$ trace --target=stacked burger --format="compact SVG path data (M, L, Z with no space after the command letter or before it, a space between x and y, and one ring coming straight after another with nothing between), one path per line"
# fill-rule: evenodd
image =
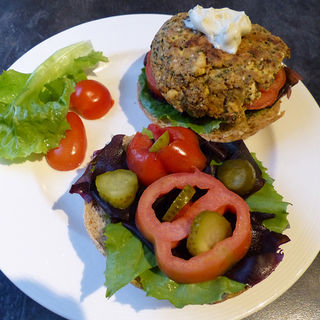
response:
M284 113L280 108L280 98L289 92L291 87L300 79L296 73L283 65L283 60L290 57L290 50L282 39L272 34L260 25L252 24L244 12L238 12L227 9L205 9L198 6L186 13L181 13L174 16L163 25L155 36L145 62L146 66L145 73L140 76L139 95L141 107L152 121L165 125L177 124L192 128L208 140L226 142L247 138L280 118ZM151 95L145 91L146 85Z

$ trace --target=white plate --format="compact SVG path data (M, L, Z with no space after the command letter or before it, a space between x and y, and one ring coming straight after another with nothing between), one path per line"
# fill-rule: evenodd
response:
M320 246L320 216L318 212L318 200L320 196L320 114L318 106L303 84L299 83L294 89L290 100L282 99L286 115L273 125L247 140L247 145L269 169L269 173L276 179L275 185L287 202L291 202L289 219L291 228L286 232L292 241L282 247L285 253L283 261L270 277L241 295L219 304L203 306L188 306L182 309L175 309L168 302L146 297L143 291L129 285L122 289L109 300L105 299L104 276L105 260L90 241L83 225L83 202L80 196L68 194L69 187L83 171L59 172L50 169L44 160L8 165L4 163L0 164L0 191L2 202L0 232L0 267L14 284L32 298L49 309L67 318L74 319L103 319L116 317L120 319L226 319L230 320L243 318L267 305L290 287L305 271L318 253ZM88 136L87 162L93 152L109 141L112 134L121 133L131 134L147 125L148 121L138 107L136 96L137 77L143 64L143 56L148 49L155 32L169 16L148 14L111 17L83 24L58 34L35 47L16 62L11 68L24 72L30 72L57 49L81 40L91 40L95 49L103 51L110 59L110 63L96 70L96 77L109 88L115 100L114 108L101 120L84 121Z

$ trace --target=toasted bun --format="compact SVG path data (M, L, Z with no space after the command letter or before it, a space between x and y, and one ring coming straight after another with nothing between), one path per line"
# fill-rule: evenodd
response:
M106 238L104 234L105 228L108 222L105 211L93 200L89 203L85 202L84 209L84 224L87 231L92 241L95 245L98 250L102 255L106 256L105 244ZM220 303L226 300L236 296L247 290L250 286L246 286L243 290L233 294L226 295L219 301L214 302L213 304ZM131 282L134 286L143 290L143 286L138 276ZM123 136L123 148L126 148L132 139L132 136Z
M279 100L271 107L265 108L261 110L257 111L250 111L247 116L242 119L235 124L227 126L221 125L219 129L215 129L209 133L205 134L200 134L203 138L209 141L222 142L230 142L238 140L243 140L253 135L260 130L266 127L277 120L283 116L285 112L280 110L281 101ZM154 123L164 127L173 125L170 122L163 119L159 119L150 114L144 107L140 100L140 93L141 89L138 83L138 100L140 107L148 118Z

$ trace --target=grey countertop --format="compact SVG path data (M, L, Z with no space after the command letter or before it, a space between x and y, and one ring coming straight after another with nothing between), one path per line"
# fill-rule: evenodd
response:
M220 0L199 2L188 0L175 1L169 0L158 1L146 0L137 1L129 0L58 0L54 1L40 0L1 0L0 23L0 69L7 69L13 62L38 43L61 31L84 22L115 15L137 13L161 13L172 14L189 9L198 3L205 7L228 7L238 10L245 10L251 20L264 26L274 33L282 37L292 50L292 57L287 63L303 77L303 81L319 105L320 96L320 0L262 0L224 1ZM247 318L249 320L291 320L295 319L308 320L320 319L320 257L319 254L307 271L302 276L290 289L275 301L260 311ZM0 271L0 319L6 320L25 319L46 319L57 320L62 318L41 306L28 297L18 289Z

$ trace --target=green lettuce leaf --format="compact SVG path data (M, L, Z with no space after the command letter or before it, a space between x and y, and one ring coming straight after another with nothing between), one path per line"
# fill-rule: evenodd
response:
M58 146L60 141L65 135L65 131L70 128L66 118L69 107L70 97L76 82L85 78L87 69L92 68L100 61L108 61L101 53L94 51L90 42L80 42L58 50L30 74L25 74L12 70L4 71L0 76L0 157L9 160L24 159L34 153L45 153L49 150Z
M222 276L210 281L194 284L180 284L170 279L161 272L157 267L146 271L140 275L140 280L148 296L152 296L158 299L168 299L172 304L178 308L182 308L186 305L193 304L208 304L222 300L226 295L237 293L245 289L245 285L241 283L231 280L226 277Z
M224 295L236 293L244 289L245 285L241 283L231 280L225 277L220 277L214 280L202 283L194 284L180 284L170 279L158 270L156 266L156 262L154 254L147 248L129 231L119 223L117 224L108 224L105 231L106 241L106 252L107 256L106 269L105 273L107 290L106 296L110 297L118 290L129 283L137 277L139 277L144 289L148 295L160 299L167 299L174 305L180 308L187 304L203 304L215 302L223 299Z
M18 72L14 70L10 70L3 72L0 76L0 104L6 105L11 103L18 95L19 93L23 88L30 75L31 74L26 74ZM2 111L0 115L0 116L3 115Z
M263 225L271 231L281 233L288 227L289 223L287 219L287 208L290 203L283 201L283 197L275 191L273 184L274 180L268 175L267 170L262 164L256 157L254 153L252 155L262 171L262 175L266 182L262 188L257 192L248 197L246 201L250 209L250 211L274 214L274 217L263 221Z
M140 240L136 238L133 234L119 223L115 224L111 223L106 225L105 234L107 239L105 244L107 257L106 262L106 269L105 273L106 279L105 284L107 288L106 296L110 297L121 288L129 283L145 271L155 266L156 262L154 254L143 245Z
M210 133L214 129L218 129L221 122L222 121L207 117L200 119L196 119L191 117L186 114L181 114L170 105L168 103L157 100L152 97L149 92L146 81L145 70L143 69L139 77L139 85L141 89L139 97L140 101L144 108L154 117L160 120L166 121L170 123L174 126L180 126L189 128L193 130L199 134L205 134Z

